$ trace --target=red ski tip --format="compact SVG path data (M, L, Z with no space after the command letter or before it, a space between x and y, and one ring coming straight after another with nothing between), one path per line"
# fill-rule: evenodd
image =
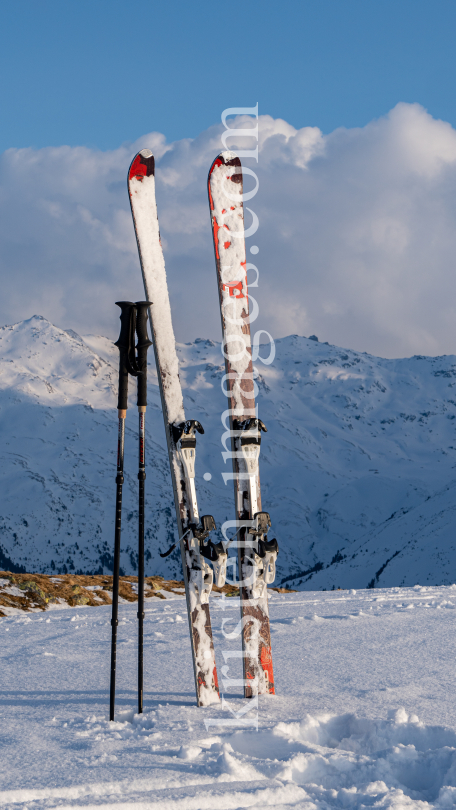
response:
M235 174L242 177L242 168L240 158L236 155L233 157L227 157L235 153L230 152L221 152L213 162L209 171L209 179L214 169L218 166L233 166L239 168L240 171ZM239 180L234 181L239 183Z
M219 166L223 165L223 161L219 158L221 157L217 157L214 161L209 171L209 178L216 167Z
M135 157L131 163L128 176L129 180L135 177L142 181L143 177L148 177L154 175L155 167L155 162L153 154L149 149L142 149Z

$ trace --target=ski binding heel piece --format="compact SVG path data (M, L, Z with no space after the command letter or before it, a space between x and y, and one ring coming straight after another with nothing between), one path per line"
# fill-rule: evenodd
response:
M243 459L246 465L246 470L249 475L253 475L257 473L261 441L261 431L267 431L263 422L257 418L251 418L244 421L234 420L233 425L233 429L240 432L240 447Z
M172 435L176 446L178 457L182 465L185 477L188 487L188 494L190 501L191 520L198 520L198 511L195 484L195 470L196 438L195 431L204 434L204 430L200 422L196 420L188 420L177 425L171 425Z
M196 441L195 430L202 434L205 432L202 426L197 420L186 420L188 421L172 426L173 437L177 448L178 454L184 468L186 479L195 479L195 455Z
M261 419L254 417L252 417L242 421L237 419L233 420L233 429L241 432L241 441L243 444L245 440L250 442L252 438L256 439L257 443L261 443L261 431L267 432L267 428Z
M183 437L184 439L195 438L195 429L199 434L204 434L204 430L200 422L196 420L187 420L177 425L172 424L172 430L174 442L178 444L179 440Z

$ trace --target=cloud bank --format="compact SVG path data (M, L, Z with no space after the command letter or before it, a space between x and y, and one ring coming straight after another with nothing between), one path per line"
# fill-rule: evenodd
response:
M359 129L339 129L324 137L316 127L297 130L284 121L260 115L259 162L247 161L259 176L259 192L248 204L259 217L260 227L247 246L257 245L258 288L251 289L259 304L258 328L266 329L277 337L293 333L318 335L320 340L388 357L456 352L456 131L446 122L435 120L420 106L400 103L387 116ZM219 312L206 186L207 169L221 148L222 126L213 126L196 138L167 143L163 135L154 132L108 153L81 147L9 150L0 157L0 263L2 283L0 323L11 323L38 313L67 329L118 336L116 300L143 298L143 293L125 178L132 155L147 145L156 155L157 198L177 340L186 341L199 337L220 338Z

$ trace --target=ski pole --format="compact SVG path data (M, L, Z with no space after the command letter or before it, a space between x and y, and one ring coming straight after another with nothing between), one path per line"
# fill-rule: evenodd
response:
M144 535L145 513L145 417L147 402L147 350L152 344L148 337L147 330L147 320L150 301L136 302L136 331L138 340L137 347L137 362L139 373L138 377L137 398L139 421L139 457L138 474L139 490L138 553L138 685L138 713L143 713L143 644L144 608Z
M131 353L132 328L134 337L135 321L135 305L131 302L115 302L121 309L121 329L119 339L115 344L119 349L119 378L118 401L118 436L116 490L116 508L113 579L112 616L111 622L112 628L110 694L110 721L114 721L115 700L116 656L118 613L120 552L121 526L122 492L123 481L125 420L128 403L128 376L130 369L135 370L131 362L134 358Z

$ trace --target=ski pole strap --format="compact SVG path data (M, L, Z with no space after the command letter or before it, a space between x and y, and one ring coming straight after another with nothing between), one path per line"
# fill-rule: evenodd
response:
M147 404L147 350L152 344L148 337L147 330L147 323L148 309L151 304L149 301L136 302L136 332L138 340L136 348L137 352L137 365L139 372L138 378L137 399L137 407L145 407Z
M128 406L128 376L130 368L129 354L131 350L131 334L132 324L134 329L135 304L127 301L122 301L115 304L120 307L121 311L120 319L121 323L121 329L119 337L115 344L119 349L119 377L118 400L118 410L125 412Z

